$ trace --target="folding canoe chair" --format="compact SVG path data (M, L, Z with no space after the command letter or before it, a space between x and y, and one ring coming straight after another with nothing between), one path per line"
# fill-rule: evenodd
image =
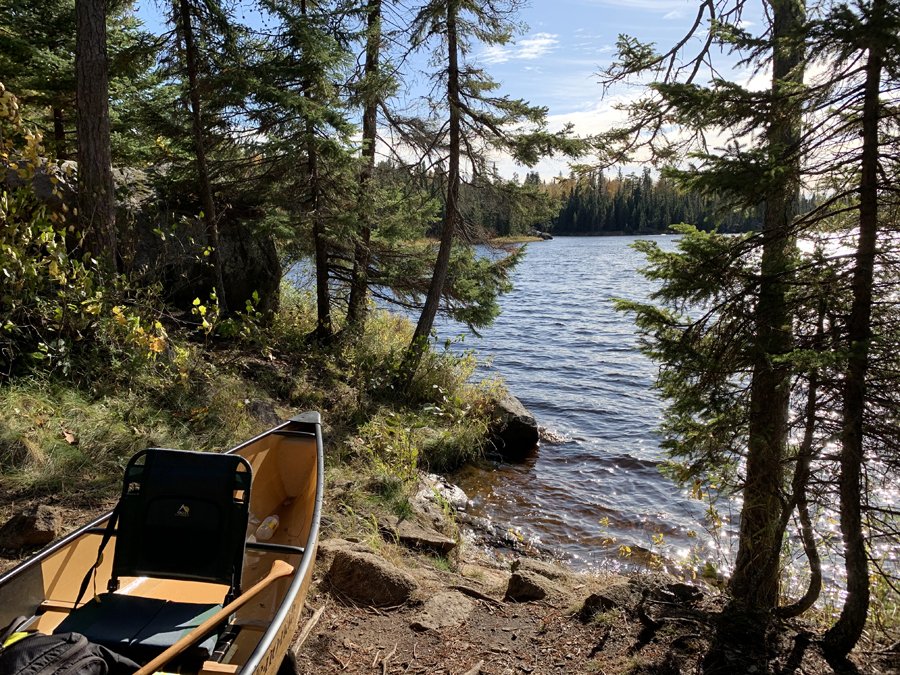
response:
M248 523L252 470L248 461L241 456L150 448L135 455L126 468L120 501L109 521L98 554L98 561L84 579L76 606L54 633L76 632L142 664L152 659L239 595ZM220 604L184 602L176 598L162 599L119 593L121 577L144 577L221 584L229 588ZM102 558L103 548L113 534L116 538L109 590L78 607ZM218 636L213 633L185 653L184 660L199 661L211 658Z

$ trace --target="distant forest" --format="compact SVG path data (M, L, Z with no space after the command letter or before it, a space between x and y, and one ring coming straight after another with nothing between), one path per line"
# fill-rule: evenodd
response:
M717 196L710 197L680 190L672 181L660 176L655 181L648 168L640 175L633 174L623 175L622 169L612 174L597 171L581 177L559 178L545 183L536 171L526 174L524 185L549 198L551 206L544 202L542 209L527 209L523 217L513 218L509 210L499 213L487 208L478 212L480 225L501 235L523 234L528 227L561 235L640 234L667 232L672 224L688 223L704 231L717 230L730 233L760 230L764 213L763 205L744 210L735 209L724 199ZM801 213L809 212L816 202L816 197L803 197L801 201Z

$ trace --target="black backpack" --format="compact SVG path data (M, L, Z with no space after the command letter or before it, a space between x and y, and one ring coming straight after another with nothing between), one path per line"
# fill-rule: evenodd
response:
M83 636L77 633L69 633L54 635L35 633L22 638L4 647L5 641L12 633L12 627L21 622L14 621L4 635L0 635L0 675L131 675L139 669L138 664L113 652L105 647L91 643Z

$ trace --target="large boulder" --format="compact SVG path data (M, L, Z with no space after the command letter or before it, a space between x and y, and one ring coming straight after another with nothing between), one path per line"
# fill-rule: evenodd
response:
M414 619L409 626L415 630L437 630L443 628L457 626L465 622L474 609L474 603L459 592L451 591L437 594L426 602L423 609Z
M329 574L330 581L333 589L357 602L374 606L396 606L406 603L414 591L418 589L418 583L411 575L374 554L343 550L336 552Z
M363 543L352 542L341 538L328 538L318 542L316 557L316 562L322 570L330 568L337 553L341 551L352 551L366 553L371 553L373 550Z
M70 223L75 223L74 210L76 203L76 163L72 161L67 161L56 163L43 163L35 169L31 179L31 186L35 197L50 210L60 213ZM4 183L14 190L26 184L26 176L30 173L25 161L21 160L17 163L8 166Z
M145 273L147 282L161 281L167 292L167 299L178 307L189 308L195 297L206 303L213 289L211 269L200 260L206 260L203 251L209 243L204 224L197 219L185 219L168 228L161 227L156 219L142 220L135 227L134 269ZM264 313L277 310L282 270L273 239L268 236L259 236L239 222L222 218L219 227L219 250L226 301L230 310L244 311L247 301L257 294L256 309Z
M535 418L522 404L519 400L509 394L495 403L494 418L490 429L491 439L494 445L504 458L511 461L523 461L537 447L539 440L539 430Z
M127 270L136 276L136 283L147 285L160 281L170 303L189 310L195 297L206 303L213 288L211 269L200 261L207 259L203 252L209 243L204 223L198 218L182 218L184 213L171 212L153 187L150 170L125 167L112 170L116 187L118 246ZM242 311L255 292L259 299L255 308L264 313L277 310L282 272L273 237L251 231L241 220L250 221L259 214L234 214L224 211L219 220L219 257L221 262L226 299L229 309ZM67 161L39 166L31 179L31 186L38 200L51 210L62 215L68 224L74 224L77 201L77 162ZM23 165L8 167L4 181L12 188L22 187L27 182L19 172ZM77 245L73 238L69 246Z
M53 541L58 534L62 524L61 515L59 509L44 505L26 508L7 522L0 531L0 548L17 550L25 547L43 545Z

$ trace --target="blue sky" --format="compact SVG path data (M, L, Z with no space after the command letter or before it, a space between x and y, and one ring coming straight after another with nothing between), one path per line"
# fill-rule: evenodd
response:
M606 130L624 116L612 106L639 94L638 89L619 87L604 95L596 74L612 62L619 34L627 34L646 42L655 42L660 50L666 50L683 38L695 20L698 0L536 0L521 14L530 29L510 47L483 51L480 58L497 80L503 83L503 92L548 107L551 128L556 129L571 120L579 134L591 134ZM562 172L568 174L566 161L543 161L537 168L545 179ZM721 68L730 68L738 59L725 53L715 57ZM514 169L510 163L502 162L498 165L505 176ZM745 26L752 28L754 17L745 13ZM690 53L699 46L687 45Z
M560 128L567 122L572 121L578 134L593 134L608 128L623 116L612 105L636 95L637 90L621 87L609 92L605 99L596 73L611 63L619 34L626 34L657 44L660 49L667 49L687 32L696 15L698 0L535 0L521 12L520 18L528 27L524 34L517 36L513 44L491 47L476 46L472 55L501 85L500 93L524 99L535 105L547 106L551 130ZM160 20L154 0L138 0L137 13L151 31L158 28ZM545 179L560 173L568 174L567 161L545 161L535 167ZM498 156L497 163L500 173L508 177L516 172L523 177L528 168L516 166L510 161ZM735 62L735 57L722 55L717 58L725 69ZM747 13L744 17L746 26L752 27L759 19Z

